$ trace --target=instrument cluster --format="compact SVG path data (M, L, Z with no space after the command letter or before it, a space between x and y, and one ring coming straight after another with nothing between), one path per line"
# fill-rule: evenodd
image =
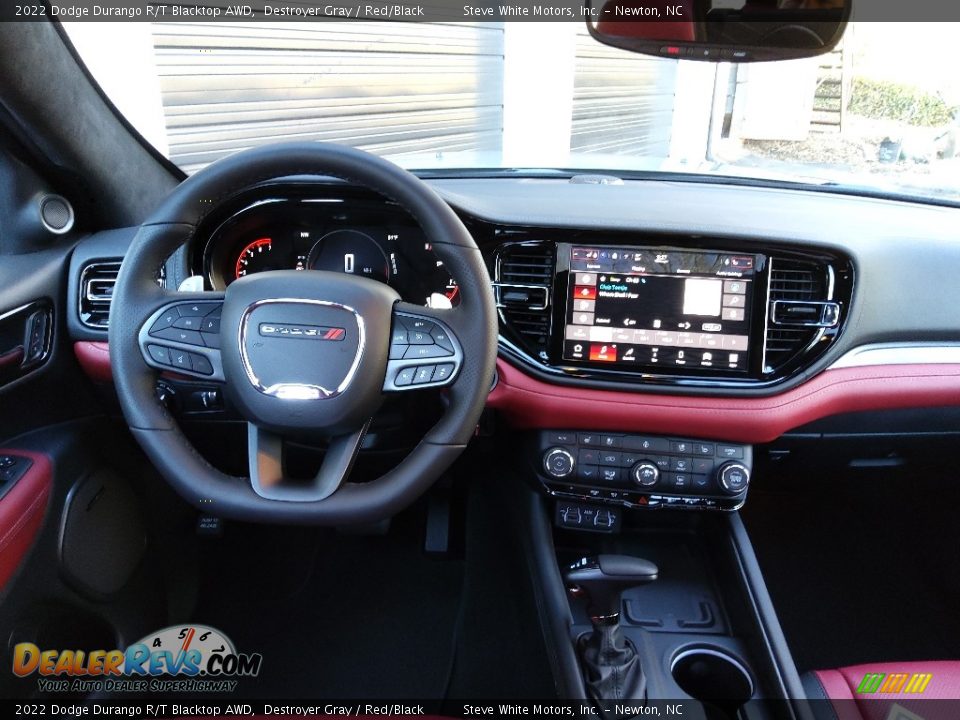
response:
M354 197L311 197L306 196L259 200L231 215L212 232L203 251L203 273L210 289L223 290L231 283L250 274L289 269L304 271L323 270L363 276L391 285L406 301L432 307L451 307L459 304L459 289L416 222L400 208L382 199Z

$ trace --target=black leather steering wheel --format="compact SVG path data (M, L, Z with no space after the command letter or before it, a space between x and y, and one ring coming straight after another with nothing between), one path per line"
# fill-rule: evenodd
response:
M121 407L132 432L154 465L185 499L214 516L252 521L330 525L373 522L389 517L418 498L463 450L475 429L493 378L497 343L497 318L488 272L476 244L458 217L427 184L386 160L344 146L315 143L289 143L256 148L220 160L181 183L140 228L122 264L113 297L109 333L111 361ZM224 201L253 186L276 178L307 175L333 177L377 191L411 213L460 288L460 305L453 309L434 309L402 302L393 288L362 277L321 271L270 271L239 279L223 293L179 293L160 288L154 278L167 257L192 237L202 219ZM231 477L212 467L189 442L155 394L157 371L165 369L223 383L224 390L248 421L250 478ZM386 394L419 390L428 387L446 387L450 399L444 413L409 455L387 474L366 484L346 481L370 419ZM283 472L282 436L307 434L327 436L330 447L313 482L291 482Z

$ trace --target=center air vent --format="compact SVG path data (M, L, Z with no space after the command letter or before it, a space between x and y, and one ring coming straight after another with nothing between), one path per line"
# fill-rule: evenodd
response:
M79 306L80 321L86 326L97 329L104 329L108 327L110 306L117 276L121 265L120 261L90 263L81 273Z
M771 258L769 301L771 308L776 301L797 302L825 302L830 300L830 267L816 262ZM823 330L816 327L782 327L769 323L766 335L765 372L769 373L782 368L805 353L823 334Z
M538 242L506 243L496 250L494 292L503 323L517 341L531 354L545 358L548 347L550 328L550 297L554 272L555 250L553 243Z

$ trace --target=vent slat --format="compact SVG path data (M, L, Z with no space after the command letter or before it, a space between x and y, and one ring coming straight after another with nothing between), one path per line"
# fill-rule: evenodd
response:
M113 287L120 269L121 261L105 261L88 264L82 272L79 305L80 320L83 325L100 330L108 329L109 324L109 314L113 291Z
M548 289L552 286L554 267L554 246L548 243L540 243L533 245L517 245L505 244L497 250L497 282L524 285L542 286ZM530 352L536 355L545 352L548 348L551 312L549 308L539 311L534 311L522 308L501 308L504 324L514 332Z
M826 272L824 268L813 262L775 259L771 260L770 289L770 301L782 300L787 301L822 301L827 299ZM766 336L766 348L765 365L768 370L775 370L789 362L815 339L818 329L769 327Z

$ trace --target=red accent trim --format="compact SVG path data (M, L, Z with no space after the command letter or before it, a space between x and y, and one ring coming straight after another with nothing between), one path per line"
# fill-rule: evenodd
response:
M832 700L853 700L854 696L852 690L841 672L835 669L814 671L814 674L822 687L826 695ZM859 718L859 712L854 717Z
M52 464L46 455L22 450L0 449L0 454L11 454L31 459L33 464L0 501L0 590L4 587L17 570L30 549L41 527L51 493L53 473Z
M499 382L488 397L487 406L498 409L511 425L520 428L580 428L681 435L753 443L768 442L797 427L821 418L848 412L905 408L960 406L960 365L897 365L827 370L801 385L778 395L760 398L684 396L575 388L542 382L498 358ZM74 344L75 354L88 375L97 382L112 382L107 343L82 341Z
M75 356L86 374L96 382L113 382L113 377L110 362L108 343L91 341L76 341L74 345Z
M929 704L928 700L960 700L960 661L929 661L924 662L882 663L857 665L833 670L817 670L814 674L832 704L838 720L884 720L895 715L893 706L898 705L932 720L938 720L956 717L956 709L951 705ZM881 673L885 675L883 683L887 684L892 674L906 675L905 683L898 692L856 693L866 674ZM931 677L922 693L908 693L904 692L913 674L929 674Z
M842 698L854 697L859 701L891 700L895 698L902 701L912 699L935 700L960 700L960 661L911 661L909 662L895 662L873 663L851 666L828 672L833 673L841 677L847 687L846 694L837 697ZM921 694L903 693L904 684L898 693L882 692L867 694L856 693L856 689L867 673L882 673L886 675L884 686L888 682L887 678L893 674L905 674L909 677L915 674L927 673L933 676ZM837 699L831 691L824 686L826 692L831 699ZM820 679L825 671L817 671L817 675Z
M17 346L11 350L0 355L0 368L8 366L20 365L24 356L24 350L23 346Z
M497 363L499 382L488 398L488 406L498 408L512 426L520 428L582 428L669 434L753 443L772 441L787 431L824 417L848 412L918 407L960 406L960 365L896 365L828 370L797 387L775 396L759 398L697 397L588 389L548 384L527 375L500 358Z

